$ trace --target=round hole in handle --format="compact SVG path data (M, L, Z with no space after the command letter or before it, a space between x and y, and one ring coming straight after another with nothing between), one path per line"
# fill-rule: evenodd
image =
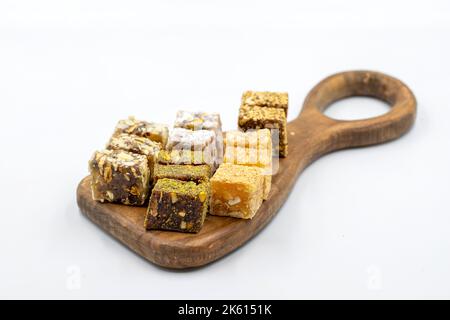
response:
M387 113L390 109L390 105L384 101L377 99L369 97L365 97L361 96L360 97L352 96L354 97L349 97L333 102L322 112L327 116L333 119L338 120L355 120L371 118L375 117L380 116Z
M414 122L416 113L416 100L411 90L400 80L379 72L369 71L349 71L333 75L323 80L311 90L305 100L302 112L310 119L314 121L314 126L321 127L329 134L325 135L331 138L329 150L371 145L396 139L409 130ZM376 98L386 102L391 106L390 110L382 115L366 119L345 121L332 119L324 114L327 107L340 99L362 96Z

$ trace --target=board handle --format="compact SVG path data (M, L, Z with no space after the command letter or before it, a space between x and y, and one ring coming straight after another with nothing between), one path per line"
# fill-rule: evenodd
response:
M306 98L300 116L293 122L300 121L303 127L309 127L309 132L322 137L327 146L323 152L330 152L339 149L372 145L389 141L398 138L409 130L413 124L416 116L416 100L411 90L403 83L397 79L382 73L371 71L349 71L332 75L323 80L312 89ZM383 115L367 119L346 121L332 119L323 114L324 110L334 102L351 96L367 96L376 98L387 102L391 107L390 111Z

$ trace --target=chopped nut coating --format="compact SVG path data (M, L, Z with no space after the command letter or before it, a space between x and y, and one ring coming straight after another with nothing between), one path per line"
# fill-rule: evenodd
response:
M154 229L196 233L200 231L203 225L207 211L209 200L209 183L204 182L197 184L191 181L184 181L169 179L159 179L154 188L150 199L146 217L144 224L147 230Z
M151 140L147 138L129 134L121 134L112 137L107 145L107 149L116 150L122 150L144 155L147 157L149 167L151 176L150 179L151 181L153 177L154 166L159 153L161 149L161 144L157 142Z
M148 197L149 187L150 173L146 156L128 152L121 150L105 150L95 152L88 164L92 178L91 186L93 199L102 202L106 201L120 203L128 205L143 205Z
M162 124L152 123L135 119L134 117L130 116L128 119L119 121L114 132L113 137L122 133L132 134L150 139L151 140L160 143L162 148L166 147L168 136L169 131L167 126Z

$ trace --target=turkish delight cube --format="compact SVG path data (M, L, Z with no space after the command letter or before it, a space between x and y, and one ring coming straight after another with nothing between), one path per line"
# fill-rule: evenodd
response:
M174 127L183 128L191 130L212 130L216 132L221 132L222 128L220 116L218 113L195 112L185 111L178 111L176 117Z
M253 106L262 107L279 108L285 112L286 118L288 114L288 92L279 92L257 91L246 91L243 95L241 101L242 105L248 106L252 107Z
M213 170L217 162L217 153L215 141L215 134L213 131L203 130L194 131L181 128L174 128L170 133L167 145L168 154L170 155L172 164L209 164Z
M250 148L260 150L269 150L270 153L272 153L272 140L271 133L269 129L262 129L252 130L250 129L245 132L236 130L237 131L229 131L224 133L224 149L232 147L237 147Z
M228 147L225 149L224 162L225 163L261 168L261 173L264 177L264 184L263 199L267 200L271 189L272 177L272 152L268 149L260 149L241 147Z
M171 179L159 179L156 184L152 192L144 224L147 230L157 229L158 230L167 230L196 233L200 231L203 225L207 211L209 199L209 183L202 183L198 184L191 181L183 181Z
M269 129L262 129L258 130L250 130L245 132L239 131L229 131L224 134L224 144L225 148L224 163L238 164L241 165L254 166L262 168L265 182L264 185L264 201L268 198L271 188L272 177L274 168L272 156L272 143L271 134Z
M221 124L220 114L216 113L196 112L184 111L178 111L176 117L174 128L182 128L196 131L199 130L209 130L215 132L216 147L217 151L216 164L218 165L222 162L223 150L222 123Z
M271 130L274 152L282 157L286 157L288 153L288 147L287 126L286 117L284 112L281 108L258 107L241 106L240 110L238 123L240 128L244 131L252 129L261 129L265 128Z
M111 138L107 145L107 149L116 150L122 150L143 155L147 157L149 167L151 176L149 180L152 180L153 173L156 160L161 149L161 144L144 137L139 136L130 134L120 134Z
M166 125L138 120L131 116L128 119L119 121L116 127L113 135L115 136L123 133L132 134L150 139L151 140L160 143L162 148L164 149L167 143L169 130Z
M92 179L91 184L92 195L93 199L102 202L114 202L129 205L143 205L148 197L149 191L150 169L149 171L147 156L136 154L121 150L104 150L102 151L96 151L89 162L89 167Z
M198 183L204 182L208 182L211 176L211 170L210 166L206 165L188 165L168 164L164 164L156 163L155 166L153 183L155 183L159 180L164 178L185 181L192 181Z
M260 168L223 163L218 169L211 179L211 215L227 216L246 219L250 219L254 217L262 203L263 199L263 187L264 179Z
M258 167L265 170L264 173L270 175L272 172L272 155L268 149L257 149L241 147L227 147L225 151L224 159L224 163L234 164L238 165L242 165Z

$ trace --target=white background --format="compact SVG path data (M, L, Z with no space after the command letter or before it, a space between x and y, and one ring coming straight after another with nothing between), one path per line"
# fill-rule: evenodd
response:
M0 107L1 113L0 298L236 298L450 298L450 151L450 1L444 1L210 1L0 1ZM290 95L290 119L295 118L307 93L318 81L332 73L353 69L374 69L398 77L411 87L418 99L418 117L414 129L401 139L381 146L338 152L320 159L302 174L286 204L267 228L241 249L213 264L200 269L182 272L167 271L150 264L104 233L80 214L75 199L76 184L87 174L87 161L94 150L103 147L118 119L132 115L152 121L172 123L177 109L221 111L225 129L235 129L240 96L245 89L286 90ZM373 116L389 110L383 103L361 98L338 103L329 110L328 115L349 118Z

